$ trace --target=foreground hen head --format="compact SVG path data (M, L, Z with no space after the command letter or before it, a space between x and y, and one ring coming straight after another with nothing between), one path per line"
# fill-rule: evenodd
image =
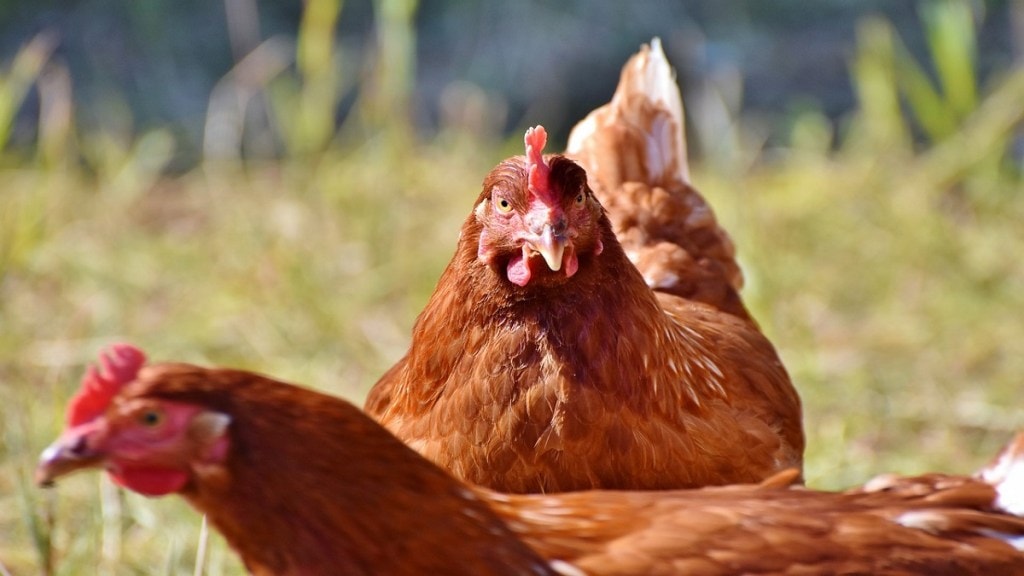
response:
M204 410L196 405L152 398L123 396L122 392L141 379L145 357L141 351L129 345L119 344L101 353L98 368L90 367L69 407L67 417L68 429L43 454L42 459L46 464L39 481L45 482L79 469L103 466L117 484L148 496L179 492L187 486L196 467L222 462L228 449L227 427L231 419L223 414Z
M532 282L557 283L572 277L579 269L581 256L599 255L603 249L601 238L601 207L588 186L585 171L570 160L561 156L550 156L546 161L542 154L546 141L546 132L541 125L527 131L525 138L526 155L505 160L488 175L474 212L477 221L482 228L479 238L478 258L515 285L526 286Z

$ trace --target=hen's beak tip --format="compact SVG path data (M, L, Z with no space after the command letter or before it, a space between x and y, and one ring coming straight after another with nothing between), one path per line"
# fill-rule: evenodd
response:
M545 226L544 230L537 240L534 244L534 248L541 254L549 268L556 273L561 270L566 243L565 238L555 235L550 226Z
M99 455L88 453L84 448L83 438L70 438L62 436L49 446L42 452L34 474L35 483L40 487L49 488L54 486L56 480L78 470L95 467L100 463L101 459Z

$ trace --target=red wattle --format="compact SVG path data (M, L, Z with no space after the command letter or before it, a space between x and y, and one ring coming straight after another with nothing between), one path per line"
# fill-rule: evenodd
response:
M566 247L564 258L564 266L566 277L571 278L578 270L579 265L577 256L576 256L574 247L570 245Z
M115 472L111 471L110 475L115 484L146 496L161 496L181 491L188 482L188 473L178 470L155 468L123 468Z

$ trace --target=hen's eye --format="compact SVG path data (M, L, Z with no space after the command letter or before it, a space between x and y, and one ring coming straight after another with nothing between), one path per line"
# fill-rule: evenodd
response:
M583 204L585 200L585 196L583 192L580 192L575 199L575 204L577 205L581 205Z
M509 213L512 209L512 205L507 199L503 198L498 198L496 204L500 212L505 213Z
M155 410L147 410L139 415L138 422L144 426L149 427L153 427L162 423L164 417L162 412Z

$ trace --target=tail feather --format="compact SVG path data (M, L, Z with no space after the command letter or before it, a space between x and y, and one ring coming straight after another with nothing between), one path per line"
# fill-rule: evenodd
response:
M623 159L615 174L620 178L604 182L605 186L614 187L628 181L635 181L663 185L690 183L683 103L674 72L669 63L658 38L653 38L650 47L646 45L624 65L618 87L610 103L592 112L572 130L568 140L567 153L574 156L586 153L586 149L607 140L615 149L611 156ZM641 162L628 162L621 148L625 142L637 147L636 156ZM609 139L601 133L611 127L633 133Z
M667 172L669 167L674 165L680 182L690 184L687 148L685 138L685 119L683 103L675 74L662 49L660 39L654 38L651 43L648 63L639 62L634 65L644 71L642 82L646 85L645 91L653 102L659 102L668 110L671 121L661 124L654 140L660 153L660 162L663 171Z
M566 152L587 170L591 186L608 213L619 240L652 289L701 302L748 320L749 316L738 295L743 281L731 239L718 223L704 198L691 186L684 129L684 109L675 75L663 51L659 40L655 37L650 46L644 46L624 66L618 87L611 101L592 112L571 131Z
M1006 445L996 458L976 474L978 478L994 486L998 494L995 506L1006 513L1024 517L1024 432L1020 432Z

